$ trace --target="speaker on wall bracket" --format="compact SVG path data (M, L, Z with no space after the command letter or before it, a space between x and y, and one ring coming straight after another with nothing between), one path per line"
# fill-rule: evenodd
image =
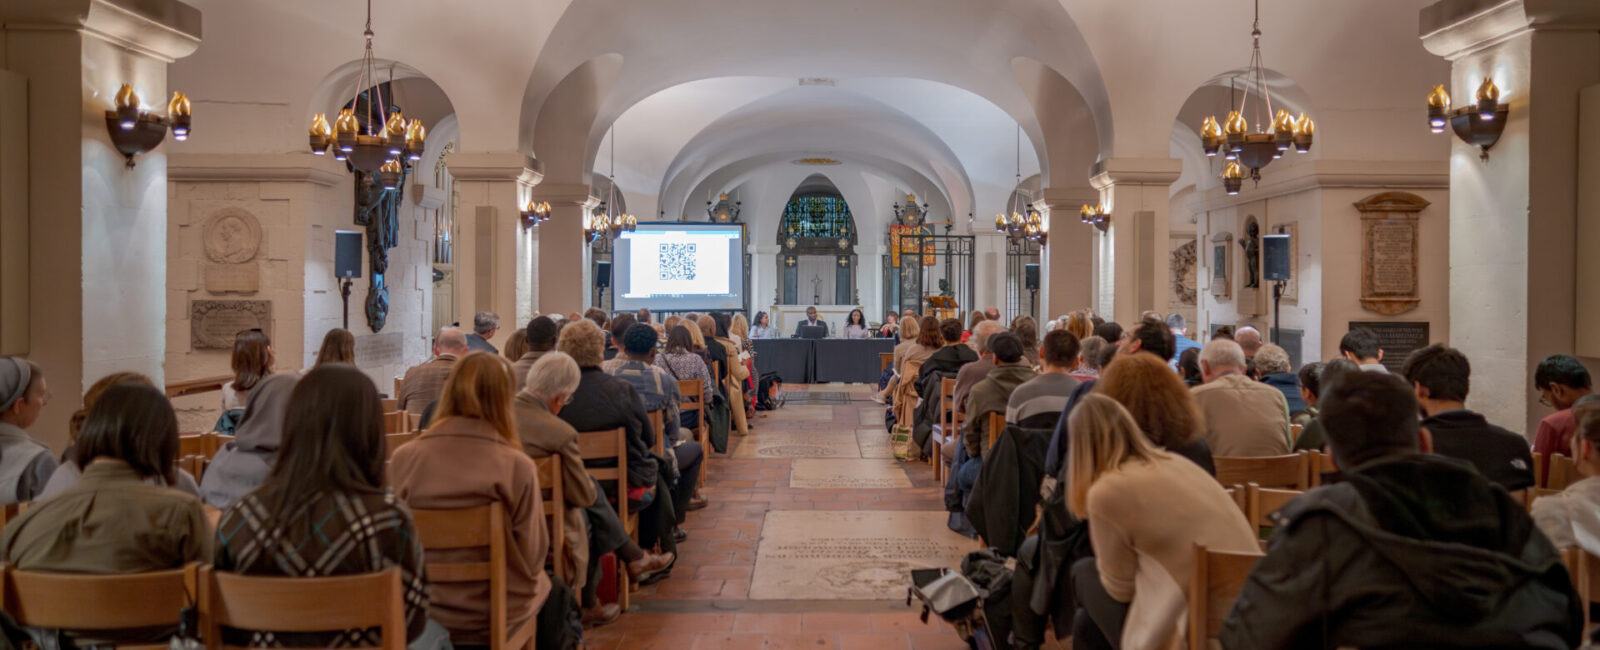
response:
M1277 345L1281 328L1281 310L1280 303L1285 290L1286 283L1291 279L1291 235L1287 233L1280 232L1262 236L1262 245L1263 279L1273 283L1273 298L1274 320L1272 340Z

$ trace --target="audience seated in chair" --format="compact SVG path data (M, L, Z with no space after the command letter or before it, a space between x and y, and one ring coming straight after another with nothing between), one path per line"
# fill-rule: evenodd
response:
M1315 372L1315 381L1308 383L1302 368L1302 387L1309 385L1314 387L1313 395L1319 405L1322 394L1342 377L1361 371L1356 363L1342 358L1338 358L1319 365ZM1320 407L1317 407L1317 415L1304 422L1302 431L1293 447L1293 451L1324 451L1326 442L1320 418Z
M1302 396L1297 375L1292 372L1291 363L1287 350L1277 345L1268 343L1261 346L1254 358L1255 365L1261 376L1260 382L1278 390L1284 395L1291 419L1304 412L1308 406Z
M1560 556L1513 497L1461 462L1427 454L1431 444L1417 422L1418 405L1412 389L1399 377L1377 372L1354 372L1325 387L1320 399L1321 418L1335 462L1342 468L1345 481L1311 490L1275 513L1277 528L1268 552L1251 573L1219 635L1223 647L1233 649L1325 647L1482 647L1571 648L1580 642L1582 617L1578 597Z
M1592 391L1592 379L1586 367L1574 357L1567 355L1552 355L1539 362L1534 374L1534 386L1540 393L1540 404L1557 410L1541 420L1533 440L1533 452L1541 455L1547 465L1552 454L1560 454L1570 457L1574 456L1571 445L1577 425L1571 408L1577 401Z
M469 351L466 337L459 328L447 327L440 330L434 346L434 357L423 363L408 369L398 389L398 409L421 416L427 407L439 400L445 383L456 360Z
M85 394L83 400L83 408L73 414L69 432L71 441L62 455L60 463L36 498L43 499L56 495L75 485L81 476L82 469L78 461L77 440L88 411L110 386L132 383L154 387L153 383L147 376L130 372L118 372L106 376L95 382ZM170 486L195 496L199 496L198 484L192 474L180 468L176 472L176 483ZM163 477L149 477L151 485L167 485Z
M1431 436L1434 453L1470 462L1482 476L1511 492L1534 487L1533 460L1525 438L1488 422L1484 416L1466 408L1471 368L1467 357L1457 350L1438 343L1414 351L1405 361L1400 373L1410 384L1425 416L1420 426Z
M507 628L518 629L542 607L552 587L544 568L550 547L534 463L522 450L513 415L510 363L493 352L469 352L453 364L432 425L414 440L396 449L389 463L388 475L396 493L410 508L441 510L471 508L498 503L505 511ZM455 644L484 644L488 633L490 596L487 582L433 584L430 616L448 629ZM475 549L426 551L427 561L481 561Z
M271 375L261 380L249 393L244 414L237 427L234 439L226 444L212 460L200 483L201 498L208 506L226 508L261 485L271 471L279 450L290 398L300 375L289 373Z
M0 506L32 501L41 493L57 466L57 461L48 448L28 435L26 429L33 426L50 397L44 373L38 365L20 357L0 357L0 476L14 477L0 484Z
M677 523L682 524L688 511L704 508L707 501L702 497L697 497L699 477L706 452L698 442L689 439L681 433L679 406L681 399L678 382L671 374L655 366L656 348L659 338L654 329L647 325L636 324L628 328L619 344L622 348L621 363L610 373L632 385L643 400L647 412L662 411L664 442L663 447L668 457L674 461L680 477L673 488L674 507L677 514ZM744 366L736 364L741 371Z
M1251 380L1245 374L1245 355L1239 344L1225 339L1212 340L1203 348L1200 363L1206 383L1191 390L1204 418L1206 429L1204 437L1214 455L1242 457L1283 455L1289 453L1290 445L1289 415L1284 395L1275 388Z
M518 391L523 389L525 380L531 367L539 358L553 350L559 333L559 328L553 320L546 316L538 316L529 321L524 331L528 350L512 363L514 386Z
M959 443L964 446L967 460L957 469L953 469L958 487L963 493L970 492L977 479L984 455L988 450L990 438L997 432L988 431L988 415L992 413L1004 414L1013 391L1019 386L1038 375L1025 362L1021 340L1008 331L984 336L985 325L980 323L978 339L987 359L992 365L986 376L977 382L966 395L965 419ZM963 371L981 367L982 361L963 367Z
M1592 555L1600 556L1600 399L1581 400L1572 408L1578 427L1572 450L1575 469L1582 479L1570 484L1559 493L1537 498L1532 503L1530 514L1539 528L1559 550L1577 547Z
M669 328L664 349L655 358L654 365L664 370L675 380L681 381L700 380L702 388L701 404L709 404L715 391L714 382L710 376L709 367L704 358L695 351L694 334L697 330L685 325L676 325ZM699 426L700 416L697 410L679 411L679 428L694 428Z
M979 361L980 357L973 347L963 343L963 332L961 323L954 319L945 319L937 326L944 346L930 355L919 371L916 386L921 401L914 418L914 450L922 450L930 437L932 425L938 420L940 388L943 377L959 378L960 371L967 365ZM929 450L933 453L943 453L946 460L956 466L953 461L956 444L955 440L947 438L940 450ZM957 393L963 398L965 393Z
M1046 334L1038 350L1041 371L1033 378L1016 387L1012 392L1006 407L1006 421L1023 428L1038 429L1053 429L1072 394L1081 382L1070 374L1078 359L1080 344L1076 336L1065 330L1056 330Z
M423 576L423 549L412 515L385 486L383 414L376 388L365 374L353 366L334 363L317 366L294 385L278 458L265 483L224 511L217 525L214 569L255 576L318 577L374 573L399 566L405 596L407 635L414 647L439 647L439 643L416 644L428 625L428 587ZM229 642L241 645L332 646L377 646L380 632L375 628L334 633L291 634L255 631L224 630ZM448 638L442 626L435 624L432 635L438 642Z
M1088 522L1094 557L1079 560L1072 566L1072 581L1078 610L1073 627L1074 649L1175 647L1186 631L1182 624L1196 543L1217 551L1259 553L1257 534L1222 486L1195 464L1153 446L1124 407L1110 397L1094 394L1084 397L1070 413L1071 445L1068 461L1067 507ZM1170 373L1163 360L1151 356L1151 361Z
M1203 437L1204 421L1192 393L1158 356L1145 354L1118 357L1092 386L1095 393L1111 397L1128 410L1135 423L1150 443L1175 455L1189 460L1211 475L1216 473L1210 448Z

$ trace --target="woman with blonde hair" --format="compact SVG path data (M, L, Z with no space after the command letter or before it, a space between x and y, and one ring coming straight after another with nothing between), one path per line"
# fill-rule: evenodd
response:
M1093 390L1114 399L1125 407L1148 440L1156 446L1193 461L1209 474L1216 475L1210 447L1201 436L1204 430L1204 418L1190 391L1165 362L1150 354L1132 354L1122 356L1105 368Z
M514 363L519 360L529 351L529 347L526 328L519 328L512 333L502 349L502 354L510 361Z
M1094 557L1077 560L1070 573L1078 607L1073 626L1074 649L1120 648L1138 650L1183 646L1189 582L1196 544L1217 551L1260 554L1257 534L1222 486L1197 466L1152 445L1123 406L1108 396L1093 393L1082 398L1069 415L1070 445L1066 498L1068 510L1087 522Z
M1090 316L1086 311L1081 310L1068 315L1065 320L1065 328L1079 338L1081 341L1093 335L1094 325Z
M522 448L513 413L513 384L509 362L494 353L473 350L455 362L447 378L430 427L413 440L394 451L387 470L396 494L413 509L458 509L497 504L504 510L505 520L507 630L527 624L542 607L552 587L543 570L549 547L536 466ZM432 583L431 617L450 631L452 641L458 644L487 644L491 602L488 582ZM432 563L478 560L476 549L427 550L426 559Z

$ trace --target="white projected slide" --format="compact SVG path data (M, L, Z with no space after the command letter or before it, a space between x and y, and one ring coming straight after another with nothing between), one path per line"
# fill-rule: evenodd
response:
M621 298L638 299L665 296L725 296L731 293L730 281L731 277L729 248L731 240L740 237L736 232L665 231L628 233L628 288Z

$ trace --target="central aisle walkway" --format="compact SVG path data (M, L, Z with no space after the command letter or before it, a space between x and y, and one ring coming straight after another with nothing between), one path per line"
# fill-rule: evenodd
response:
M692 513L685 527L691 538L679 546L680 559L670 578L633 594L632 609L616 623L585 633L589 648L739 649L962 649L968 646L934 617L926 625L919 620L920 605L905 606L907 571L916 566L957 566L961 557L978 544L946 529L941 493L927 463L906 464L894 462L882 423L883 407L870 401L867 386L786 386L789 404L758 419L750 437L733 436L727 456L713 456L707 477L708 508Z

